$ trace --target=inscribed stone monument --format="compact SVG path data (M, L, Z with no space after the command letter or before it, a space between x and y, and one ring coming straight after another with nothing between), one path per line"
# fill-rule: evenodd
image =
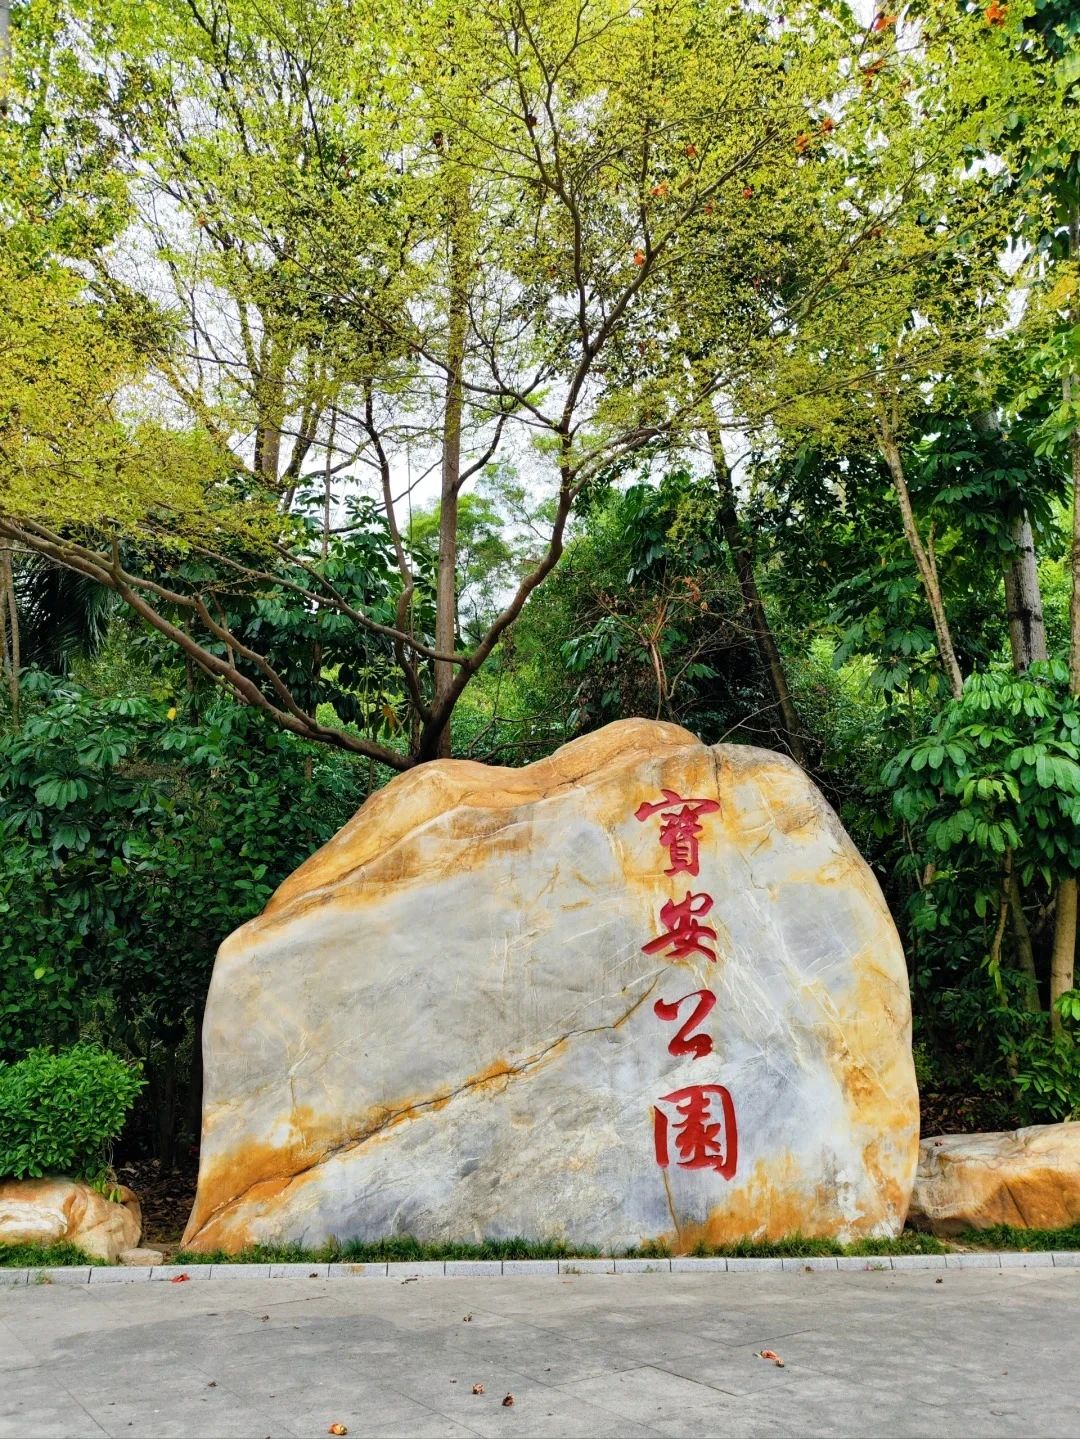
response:
M918 1100L911 1058L908 986L901 944L876 882L819 792L791 760L747 746L706 746L674 725L631 719L596 732L521 770L442 760L398 776L278 889L263 913L223 942L216 963L204 1025L205 1099L200 1179L185 1246L234 1251L250 1243L411 1234L426 1241L522 1236L616 1249L664 1239L676 1250L743 1237L893 1235L904 1225L918 1153Z

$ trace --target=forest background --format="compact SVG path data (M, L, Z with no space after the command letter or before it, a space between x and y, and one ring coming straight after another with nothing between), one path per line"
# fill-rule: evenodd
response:
M752 743L789 752L820 784L880 880L907 952L926 1128L999 1128L1080 1115L1080 997L1075 978L1080 795L1080 16L1069 0L928 0L868 11L796 0L487 0L474 6L390 0L15 0L4 45L0 176L0 1068L40 1048L93 1042L141 1064L147 1082L115 1157L185 1165L197 1146L201 1084L198 1032L216 945L392 774L445 755L521 765L612 719L640 714L682 723L707 742Z

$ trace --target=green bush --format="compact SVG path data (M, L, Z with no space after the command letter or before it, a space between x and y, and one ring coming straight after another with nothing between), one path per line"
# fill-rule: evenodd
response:
M55 1053L43 1048L31 1050L22 1061L0 1065L0 1178L34 1178L49 1174L59 1174L99 1181L106 1172L106 1147L119 1134L127 1114L143 1085L140 1066L129 1064L111 1052L91 1044L79 1044Z

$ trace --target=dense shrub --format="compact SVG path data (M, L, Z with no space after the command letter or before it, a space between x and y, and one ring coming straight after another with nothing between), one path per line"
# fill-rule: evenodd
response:
M118 1133L143 1084L141 1068L94 1044L79 1044L55 1053L43 1048L31 1050L24 1059L12 1064L0 1064L0 1178L34 1178L52 1174L98 1180L106 1170L106 1148Z
M22 726L0 734L0 1059L15 1061L34 1046L58 1047L89 1037L144 1063L148 1086L125 1139L167 1161L197 1133L199 1097L196 1038L216 948L223 938L261 909L278 883L341 825L363 797L360 769L347 756L318 752L269 725L254 711L212 693L191 693L139 675L121 676L106 694L70 680L25 673ZM162 690L160 697L128 690L133 681Z

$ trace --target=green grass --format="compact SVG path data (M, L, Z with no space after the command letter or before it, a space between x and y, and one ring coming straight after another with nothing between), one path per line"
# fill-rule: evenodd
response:
M25 1244L0 1245L0 1267L31 1268L66 1267L103 1264L107 1261L92 1257L73 1244L62 1242L54 1245Z
M739 1257L754 1258L840 1256L871 1257L875 1255L945 1253L947 1247L933 1236L906 1229L898 1238L865 1239L849 1244L826 1238L807 1237L797 1233L771 1241L744 1239L714 1246L699 1244L690 1252L695 1257ZM633 1250L633 1254L640 1257L667 1257L674 1252L669 1245L647 1244Z
M369 1263L456 1260L505 1260L598 1257L599 1248L556 1242L536 1242L519 1238L473 1242L424 1243L409 1236L394 1236L376 1241L331 1241L314 1249L292 1244L251 1246L237 1253L179 1251L171 1262L188 1266L213 1263ZM896 1238L863 1239L850 1244L793 1234L774 1241L741 1240L718 1246L697 1245L691 1252L694 1257L787 1257L848 1256L872 1258L876 1256L947 1253L954 1243L992 1250L1080 1250L1079 1224L1056 1230L1020 1229L1004 1226L983 1230L966 1230L948 1242L909 1228ZM21 1268L58 1267L104 1263L69 1243L53 1245L0 1245L0 1266ZM654 1242L626 1250L627 1257L664 1258L676 1252L669 1245Z
M966 1245L976 1245L994 1250L1045 1251L1056 1250L1060 1251L1080 1249L1080 1222L1068 1227L1057 1229L1028 1229L1002 1225L980 1230L972 1229L966 1230L954 1236L954 1241Z
M335 1262L356 1263L415 1262L427 1260L502 1260L595 1257L601 1252L595 1247L571 1245L563 1242L536 1242L518 1238L472 1242L423 1243L409 1236L394 1236L376 1241L349 1240L345 1242L333 1241L312 1250L296 1245L254 1245L232 1255L219 1251L204 1253L179 1251L171 1262L187 1265L210 1263L318 1263Z

